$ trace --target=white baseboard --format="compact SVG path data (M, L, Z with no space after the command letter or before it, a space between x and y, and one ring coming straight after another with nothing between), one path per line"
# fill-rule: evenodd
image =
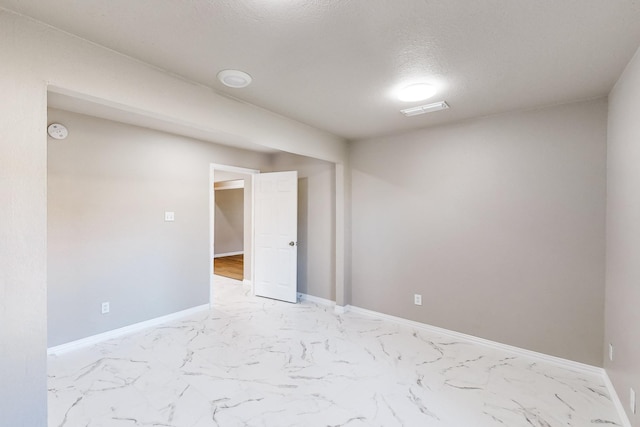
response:
M244 251L239 251L235 252L230 252L224 253L214 254L214 258L226 257L228 256L243 255L244 253Z
M428 331L432 333L456 339L456 340L469 342L491 348L510 352L525 357L547 363L576 372L600 376L603 380L622 423L622 427L631 427L631 423L618 394L612 383L606 370L602 368L534 351L477 337L422 323L350 305L344 307L336 305L335 310L336 314L342 314L346 312L356 313L374 317L414 328Z
M606 371L603 368L603 377L613 403L617 411L619 416L622 423L622 427L632 427L629 419L624 409L624 407Z
M134 324L102 333L63 344L48 348L47 355L60 354L86 347L114 338L142 330L172 321L203 311L209 310L209 303L174 313Z
M298 293L298 300L301 301L307 301L315 303L321 305L329 306L331 307L335 306L335 301L333 301L326 299L306 294L302 293Z
M343 307L335 305L335 310L336 314L342 314L346 312L350 312L375 317L418 329L425 330L440 335L508 352L531 359L538 360L560 367L582 373L596 375L602 377L622 424L622 427L632 427L629 419L626 413L617 393L605 369L598 367L513 346L477 337L398 317L349 305Z
M248 279L243 279L243 281L242 282L244 287L247 288L252 289L252 281Z
M536 360L539 360L560 367L578 372L595 375L602 377L607 388L612 401L615 407L623 427L632 427L629 419L616 391L605 369L598 367L562 358L493 341L457 332L414 321L369 310L354 306L348 305L346 306L335 306L335 310L337 314L342 314L346 312L351 312L379 318L418 329L425 330L436 334L453 338L462 341L470 342L494 349L505 351Z
M491 348L502 350L522 356L539 360L572 370L590 374L596 374L601 376L603 372L602 368L562 358L493 341L426 324L357 307L353 306L346 306L345 311L366 315L379 318L418 329L426 330L432 333L485 346Z
M349 306L343 306L335 305L334 310L335 313L339 315L341 314L345 314L348 310Z
M509 345L410 320L350 305L340 306L330 300L301 293L297 293L300 301L308 301L327 306L333 306L336 314L342 314L349 312L382 319L399 324L428 331L432 333L516 354L522 356L543 361L560 367L589 374L595 374L601 376L604 381L622 423L622 427L632 427L617 393L606 371L602 368ZM71 342L48 348L47 355L60 354L79 349L105 341L185 317L195 313L209 309L209 303L185 310L102 333ZM252 285L250 280L245 279L242 284L247 287Z

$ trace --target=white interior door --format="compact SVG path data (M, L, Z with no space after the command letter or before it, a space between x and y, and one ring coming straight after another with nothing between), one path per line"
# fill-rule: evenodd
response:
M290 302L297 302L297 172L293 171L257 174L253 176L254 192L255 225L254 226L255 244L254 260L255 264L254 277L254 290L256 295Z

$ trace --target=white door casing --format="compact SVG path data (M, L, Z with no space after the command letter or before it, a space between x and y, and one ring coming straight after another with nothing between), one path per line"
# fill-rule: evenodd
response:
M253 175L255 220L254 233L254 258L255 262L254 277L254 291L255 295L294 303L297 302L297 170L286 172L266 173Z
M215 252L214 243L215 238L214 234L215 214L215 170L238 173L252 176L261 172L259 170L227 165L211 163L209 170L209 247L210 252L209 257L209 267L210 279L209 283L210 299L210 305L214 304L214 283L215 279L214 268L214 256ZM248 231L245 224L245 236L250 236L249 240L249 244L245 243L245 263L250 262L250 277L253 277L254 263L253 250L249 251L248 261L247 258L247 248L253 248L253 229L254 225L253 210L253 203L251 203L251 211L250 227ZM244 280L244 283L251 284L250 278ZM253 188L251 188L251 200L253 200Z

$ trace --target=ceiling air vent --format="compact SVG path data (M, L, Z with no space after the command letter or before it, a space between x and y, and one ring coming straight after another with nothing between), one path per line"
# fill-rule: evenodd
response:
M438 102L420 106L404 109L400 111L403 114L408 117L437 111L448 109L449 105L444 101Z

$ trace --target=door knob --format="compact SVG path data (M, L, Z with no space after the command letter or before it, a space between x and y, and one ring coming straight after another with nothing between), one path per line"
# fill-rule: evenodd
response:
M292 242L289 242L289 246L295 246L296 243L294 241L290 241Z

